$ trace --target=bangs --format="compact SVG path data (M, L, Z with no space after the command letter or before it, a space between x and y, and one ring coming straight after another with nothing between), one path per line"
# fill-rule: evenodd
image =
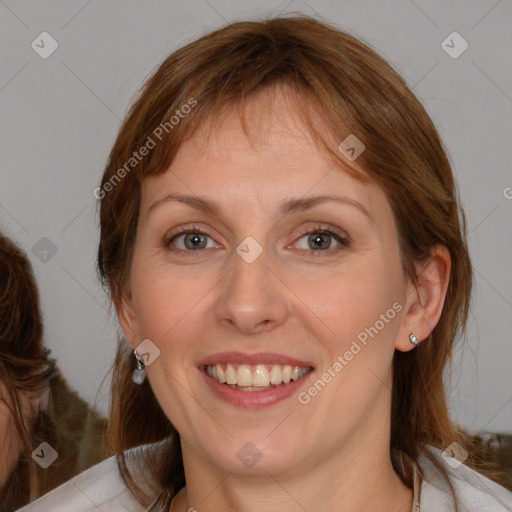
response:
M247 104L257 96L267 95L272 103L279 92L293 114L298 117L316 145L327 152L333 160L355 177L363 181L367 179L362 171L371 169L363 152L356 163L338 148L351 135L368 147L365 129L359 121L362 117L356 105L365 92L359 83L362 79L361 72L353 69L353 63L350 59L340 60L340 54L347 50L347 40L342 40L326 54L325 46L314 43L314 32L308 42L287 33L286 22L277 37L279 20L273 20L273 27L245 21L234 25L244 36L244 42L227 41L222 29L215 36L209 35L175 52L148 80L140 93L140 97L151 97L153 101L142 112L137 102L132 108L125 123L131 122L138 129L130 146L134 149L144 147L148 141L151 148L146 158L136 165L137 182L141 183L145 177L161 173L168 169L183 140L193 136L201 129L207 140L219 128L227 111L238 110L244 132L250 137L245 114ZM375 90L366 96L373 99L377 94ZM232 39L238 39L238 34L232 34ZM354 40L354 47L362 44Z
M270 84L266 84L256 89L249 94L228 100L218 99L209 103L201 103L203 107L200 112L195 111L182 121L175 134L166 133L161 145L161 155L155 156L160 165L152 165L141 178L162 173L168 169L181 144L192 137L198 137L204 149L210 145L220 131L225 120L231 113L237 112L241 128L251 144L266 131L277 114L277 109L281 115L283 106L297 129L307 137L322 151L328 156L334 166L339 167L361 181L368 181L368 175L361 166L350 160L339 148L340 143L354 132L349 130L322 106L312 91L302 86L300 90L294 85L289 85L285 80ZM256 119L249 114L250 109L252 114L256 113ZM257 112L253 107L257 101Z

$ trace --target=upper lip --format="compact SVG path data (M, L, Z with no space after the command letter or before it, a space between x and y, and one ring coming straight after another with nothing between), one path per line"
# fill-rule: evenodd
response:
M271 365L286 365L302 367L315 367L312 363L307 361L301 360L280 354L268 352L254 353L250 354L239 352L223 352L221 353L217 353L207 357L198 363L199 366L213 365L218 363L256 365L260 364Z

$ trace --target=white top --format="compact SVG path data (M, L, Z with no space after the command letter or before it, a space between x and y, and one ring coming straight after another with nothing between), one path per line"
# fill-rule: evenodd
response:
M35 501L19 510L21 512L99 512L146 512L150 509L140 505L131 495L120 476L114 456L87 470ZM439 449L428 447L447 470L459 499L460 512L512 512L512 492L509 491L464 465L457 466L455 459L444 460ZM414 503L411 512L451 512L455 510L449 488L439 472L427 458L422 455L419 462L426 479L422 481L415 470L414 483Z

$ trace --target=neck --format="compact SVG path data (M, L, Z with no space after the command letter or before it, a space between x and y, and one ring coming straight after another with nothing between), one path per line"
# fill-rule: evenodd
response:
M274 474L267 472L257 477L250 477L212 470L202 471L205 466L201 464L185 465L187 486L173 502L172 512L181 512L193 509L203 512L228 511L259 512L263 509L267 511L293 512L318 509L321 503L321 509L327 512L358 512L362 510L370 512L409 512L412 507L412 490L406 487L393 469L389 455L389 449L376 451L372 448L361 453L356 449L342 457L322 461L315 467L310 467L308 472L299 471L283 474Z

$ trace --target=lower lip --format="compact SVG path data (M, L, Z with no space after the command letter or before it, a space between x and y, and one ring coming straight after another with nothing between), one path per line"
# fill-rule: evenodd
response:
M298 392L300 388L313 373L315 370L310 370L304 377L286 384L282 384L273 388L262 391L242 391L221 383L206 374L204 370L198 369L209 386L212 391L221 399L235 406L243 408L261 409L275 404L287 399Z

